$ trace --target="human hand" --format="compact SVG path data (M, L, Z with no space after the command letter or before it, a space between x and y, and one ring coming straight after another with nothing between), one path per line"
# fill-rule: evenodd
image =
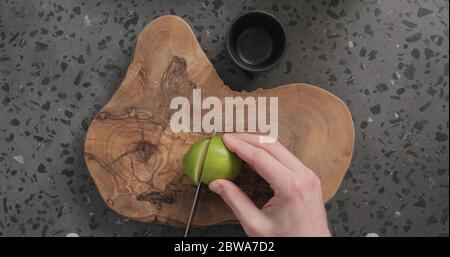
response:
M232 210L240 222L245 232L250 236L331 236L328 228L327 219L322 196L320 180L315 174L282 145L278 142L260 144L257 135L243 134L224 134L223 139L228 148L246 162L264 179L268 182L274 192L274 196L266 203L262 209L258 209L249 197L237 186L232 181L221 179L212 181L208 186L212 191L220 195L225 202Z

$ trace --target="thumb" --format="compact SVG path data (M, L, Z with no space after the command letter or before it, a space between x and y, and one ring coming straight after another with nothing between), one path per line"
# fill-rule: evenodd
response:
M210 182L209 187L212 191L218 194L231 209L237 218L240 222L244 229L249 235L258 233L267 223L268 225L267 218L265 215L240 188L231 181L222 179L218 179Z

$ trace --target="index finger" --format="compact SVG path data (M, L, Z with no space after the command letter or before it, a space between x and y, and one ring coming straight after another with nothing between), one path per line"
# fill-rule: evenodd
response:
M255 171L262 177L271 185L274 190L280 186L284 185L285 181L289 179L290 174L291 176L291 171L263 149L254 146L236 137L231 134L225 134L223 137L224 142L230 150L236 154L243 160L249 164L254 167Z
M256 147L261 148L267 152L289 169L294 171L299 169L299 168L303 169L307 168L296 156L287 149L277 140L273 143L260 143L259 139L259 135L253 134L241 133L237 133L232 135Z

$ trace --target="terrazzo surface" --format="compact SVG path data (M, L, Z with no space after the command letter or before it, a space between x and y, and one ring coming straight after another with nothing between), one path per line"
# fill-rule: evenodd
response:
M181 16L193 27L201 45L225 82L236 90L272 87L293 82L308 82L334 93L345 101L352 113L356 130L356 143L352 165L337 194L326 206L332 233L337 236L449 236L449 89L449 2L444 0L324 1L233 1L215 0L193 1L34 1L2 0L0 4L0 236L182 236L183 230L164 226L136 222L116 214L105 205L88 173L83 157L84 138L90 121L112 95L123 77L130 60L139 31L149 22L160 15L173 14ZM240 14L253 9L267 10L275 14L285 26L288 36L287 54L280 65L270 71L255 75L244 74L231 62L224 49L224 36L229 23ZM193 229L193 236L239 236L244 234L239 224Z

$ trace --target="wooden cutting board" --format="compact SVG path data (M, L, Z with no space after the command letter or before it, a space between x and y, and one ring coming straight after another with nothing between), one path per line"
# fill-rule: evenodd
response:
M235 92L225 85L202 50L192 30L184 20L175 16L164 16L156 19L146 26L139 36L133 59L122 82L116 92L91 123L86 137L84 155L89 171L103 199L111 209L132 219L147 222L156 222L177 226L186 223L196 189L188 180L184 173L181 159L193 142L211 135L204 133L173 133L168 123L174 110L169 109L170 100L176 96L184 96L192 100L192 88L202 89L202 97L216 96L222 99L226 96L260 96L267 97L276 95L279 99L279 140L283 144L317 174L322 181L324 201L328 201L336 192L350 164L354 145L354 129L351 116L346 106L340 99L328 92L312 85L300 83L285 85L272 89L261 89L251 92ZM193 225L210 225L236 222L235 216L219 197L204 187ZM263 205L272 195L270 188L255 172L246 167L236 182L259 205Z

